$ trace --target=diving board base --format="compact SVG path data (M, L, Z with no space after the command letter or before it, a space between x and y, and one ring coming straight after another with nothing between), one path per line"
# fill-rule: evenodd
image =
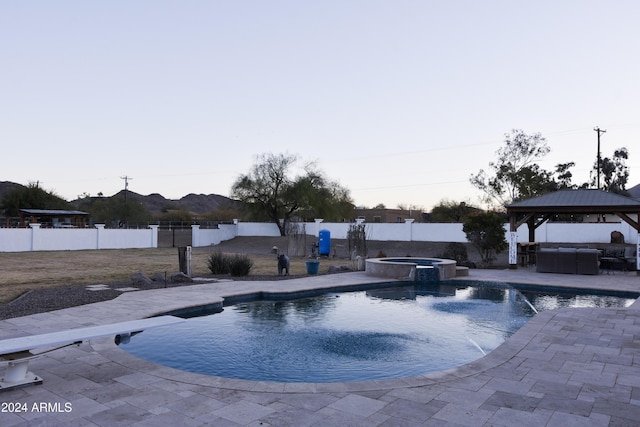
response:
M0 363L7 363L5 374L0 380L0 391L31 384L42 384L43 379L28 370L29 361L52 351L73 345L80 345L83 341L109 336L116 336L118 340L122 336L128 337L148 329L182 322L186 320L172 316L161 316L152 318L131 321L55 332L0 340ZM56 347L35 354L33 350L52 346Z
M5 375L0 382L0 391L6 390L28 385L38 385L43 383L43 378L30 371L26 370L28 366L28 361L15 363L11 362L6 370ZM23 367L18 365L26 365Z

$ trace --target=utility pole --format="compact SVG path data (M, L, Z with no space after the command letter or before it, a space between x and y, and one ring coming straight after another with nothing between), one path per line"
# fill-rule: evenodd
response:
M119 177L125 181L125 189L124 187L125 192L124 195L125 203L126 205L127 196L128 184L129 180L132 180L133 178L126 175Z
M606 130L602 130L598 127L594 128L594 131L598 132L597 133L597 189L600 189L600 180L601 160L600 141L600 137L602 133L606 133Z
M128 181L133 179L133 178L126 175L124 176L119 177L125 181L125 192L128 188Z
M119 177L125 181L124 198L124 222L126 223L128 222L127 213L127 200L128 184L129 180L130 180L134 179L126 175Z

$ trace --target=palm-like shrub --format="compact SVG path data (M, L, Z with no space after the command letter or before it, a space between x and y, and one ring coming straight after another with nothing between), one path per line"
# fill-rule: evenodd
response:
M226 255L220 252L212 253L207 261L207 265L212 274L228 274L230 270L229 261L229 256Z
M245 276L249 274L251 269L253 266L253 262L247 255L243 255L235 254L229 261L229 273L233 276Z
M249 274L251 269L253 266L253 261L246 255L227 255L220 252L212 253L207 261L208 267L212 274L220 275L223 274L229 274L232 276L245 276Z

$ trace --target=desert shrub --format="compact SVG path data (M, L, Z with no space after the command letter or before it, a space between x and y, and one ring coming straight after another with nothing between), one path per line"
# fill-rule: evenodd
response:
M208 267L212 274L229 274L232 276L247 276L253 266L253 261L246 255L227 255L220 252L216 252L211 255L207 261Z
M463 263L468 261L468 256L467 247L463 243L457 242L451 242L444 248L444 252L437 257L442 258L455 260L458 264Z
M379 251L376 256L375 258L386 258L387 256L385 252L381 251Z
M508 248L508 244L505 239L504 219L501 215L490 212L485 213L481 213L469 216L463 225L463 231L466 235L468 240L478 251L484 264L489 265L496 259L496 254L500 253Z
M245 276L249 274L251 269L253 266L253 261L246 255L242 255L236 254L229 259L229 273L233 276Z
M216 252L211 254L207 261L207 265L212 274L228 274L230 271L230 257L220 252Z

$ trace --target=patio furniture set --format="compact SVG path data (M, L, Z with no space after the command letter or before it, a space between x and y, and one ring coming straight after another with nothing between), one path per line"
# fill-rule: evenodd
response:
M528 260L527 264L536 266L536 271L542 273L554 273L575 274L596 275L602 273L611 273L616 270L625 271L636 271L636 250L634 246L607 247L602 249L598 248L578 247L536 248L535 257L531 258L530 251L531 243L527 246Z

